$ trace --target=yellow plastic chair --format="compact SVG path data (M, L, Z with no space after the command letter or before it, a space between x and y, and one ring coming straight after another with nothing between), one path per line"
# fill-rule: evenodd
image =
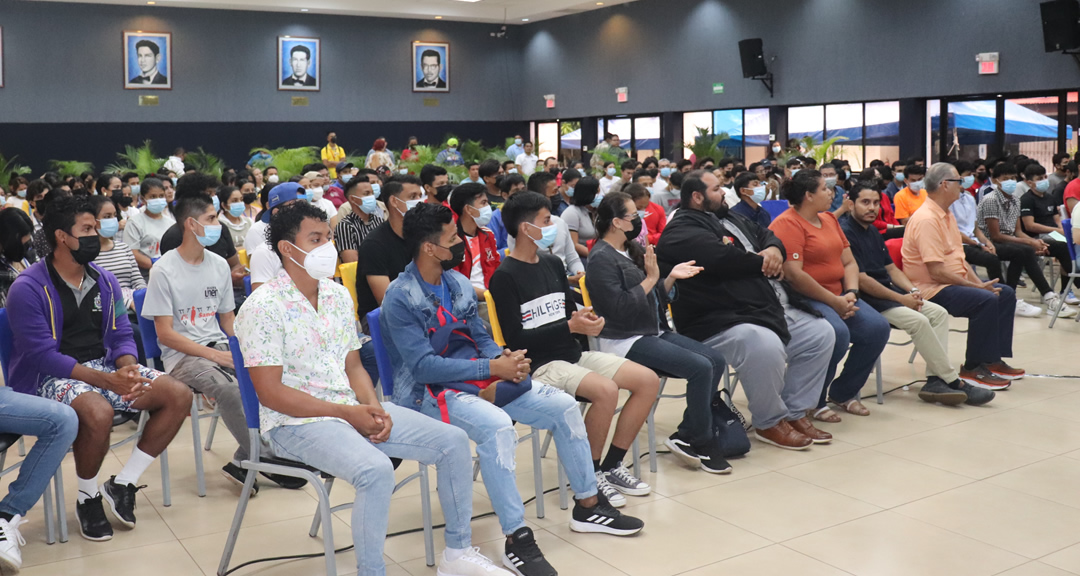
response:
M488 311L489 320L491 327L493 340L501 347L505 347L506 344L497 315L493 298L489 290L486 290L484 296Z
M354 314L358 309L358 299L356 289L356 282L358 266L358 262L351 262L349 263L341 264L339 268L341 275L342 282L348 290L352 299L354 310Z
M237 254L239 261L246 269L250 269L250 261L246 249L241 248L237 250Z
M583 299L583 303L585 307L592 307L592 302L585 284L585 275L582 275L578 282Z

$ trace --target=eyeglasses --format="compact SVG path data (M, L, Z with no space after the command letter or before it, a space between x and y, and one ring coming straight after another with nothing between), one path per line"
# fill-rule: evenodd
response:
M946 179L942 181L947 182L954 182L960 184L962 184L963 180L958 178L954 179Z

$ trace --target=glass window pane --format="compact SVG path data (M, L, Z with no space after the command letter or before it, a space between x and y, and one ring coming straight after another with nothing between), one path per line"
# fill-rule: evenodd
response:
M542 163L547 157L557 157L558 153L558 146L559 126L558 122L538 123L538 143L536 153Z
M863 103L830 105L825 107L825 136L829 139L836 139L836 143L830 149L831 158L844 159L851 163L853 170L860 170L864 163L862 157Z
M607 131L619 137L620 143L620 147L628 152L631 148L632 130L632 122L630 118L612 118L607 120Z
M1044 167L1052 167L1052 156L1057 153L1057 142L1059 121L1058 114L1059 97L1054 96L1005 100L1005 152L1011 155L1022 154L1036 160Z
M745 156L744 160L747 165L763 160L768 154L770 142L770 116L768 108L744 109L744 124Z
M1080 93L1076 92L1069 92L1067 95L1067 115L1066 138L1066 152L1075 153L1080 147L1080 139L1078 139L1078 130L1080 130L1080 109L1078 109L1078 100L1080 100Z
M987 157L988 147L994 144L997 118L996 103L993 99L984 101L952 102L948 104L948 116L945 157L949 162L960 159L972 161Z
M560 153L559 157L564 166L569 167L573 166L574 162L581 161L582 157L582 152L581 121L565 121L560 123L559 128L561 136L560 141Z
M824 125L824 106L807 106L805 107L792 107L788 109L788 125L790 140L800 140L809 136L815 144L823 141Z
M940 100L935 99L927 101L927 149L926 158L929 162L933 162L940 158Z
M900 129L899 131L900 113L898 101L867 103L865 107L865 159L868 165L870 160L879 159L889 164L899 159Z
M743 113L741 109L733 110L719 110L713 112L713 132L718 135L727 134L727 139L722 141L719 145L725 156L742 158L743 134Z
M683 118L683 142L686 146L690 146L694 144L696 139L700 134L702 129L708 134L712 133L712 113L707 112L696 112L684 113ZM684 159L689 159L692 154L690 149L684 147L683 154Z
M653 117L643 117L634 119L634 148L636 151L636 159L641 161L650 156L660 157L661 120L659 116Z

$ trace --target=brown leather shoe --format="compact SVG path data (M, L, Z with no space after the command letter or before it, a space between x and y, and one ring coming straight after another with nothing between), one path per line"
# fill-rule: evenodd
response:
M809 437L797 431L786 421L782 420L779 424L767 429L761 429L755 428L755 435L758 440L784 449L795 450L804 450L809 448L813 442Z
M814 444L825 444L830 443L833 438L832 434L820 430L815 428L808 418L804 417L797 420L787 422L795 431L804 435L811 439Z

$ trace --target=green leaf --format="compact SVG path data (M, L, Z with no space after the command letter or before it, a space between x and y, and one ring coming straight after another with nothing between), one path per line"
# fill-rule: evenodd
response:
M76 177L85 172L94 172L94 166L91 162L86 162L70 160L49 160L48 164L51 170L58 173L62 177L74 176Z

